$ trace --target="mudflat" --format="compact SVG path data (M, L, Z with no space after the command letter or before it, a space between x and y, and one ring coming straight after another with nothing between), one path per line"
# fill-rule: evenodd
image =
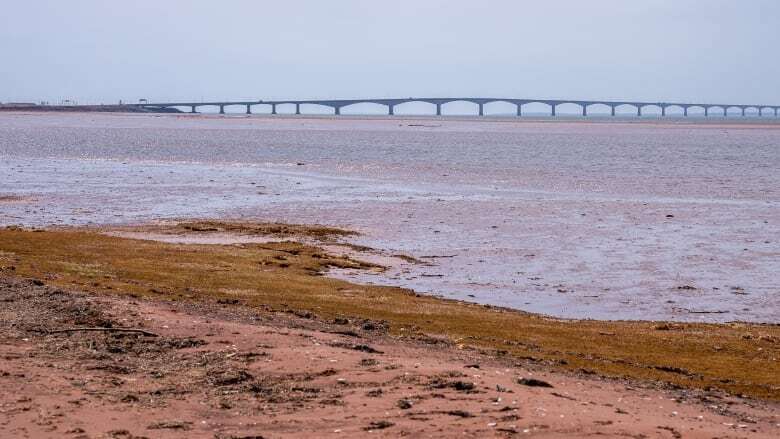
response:
M338 275L357 283L381 283L463 300L567 318L668 320L694 322L744 321L778 323L777 269L780 258L780 153L780 125L775 118L704 118L557 120L510 118L350 117L171 115L75 113L1 113L0 122L0 195L22 197L22 201L0 203L0 225L20 224L32 226L141 223L170 218L245 218L258 221L332 225L361 231L355 243L396 253L430 257L428 265L395 265L381 273L354 271Z

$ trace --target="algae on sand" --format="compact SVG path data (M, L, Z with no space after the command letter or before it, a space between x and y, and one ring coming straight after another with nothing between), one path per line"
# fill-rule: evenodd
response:
M612 322L558 319L516 311L424 296L405 289L354 284L322 276L329 267L366 268L373 266L350 258L330 255L316 246L293 241L232 245L173 244L108 236L93 230L70 229L35 232L16 229L0 229L0 271L11 270L17 275L46 280L50 284L108 294L129 294L183 300L238 300L244 304L266 310L308 312L320 318L346 317L387 322L392 335L417 338L438 337L459 345L492 351L559 369L594 372L602 375L667 383L681 387L723 389L731 393L780 400L780 326L753 324L704 324L682 323L664 326L654 322ZM239 234L247 229L275 231L277 226L241 224ZM287 237L308 236L304 226L289 226ZM229 222L208 225L223 230L236 230ZM182 232L182 226L171 225L172 234Z

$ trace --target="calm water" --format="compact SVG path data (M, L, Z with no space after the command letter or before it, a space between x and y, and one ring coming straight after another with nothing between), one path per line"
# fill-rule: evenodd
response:
M780 125L755 121L614 123L570 121L291 118L66 114L0 114L0 194L25 197L22 201L0 202L0 223L37 225L135 222L168 217L239 217L343 225L365 232L358 242L393 252L429 257L430 266L399 265L383 275L337 273L360 281L407 286L434 294L569 317L724 321L735 320L780 322Z

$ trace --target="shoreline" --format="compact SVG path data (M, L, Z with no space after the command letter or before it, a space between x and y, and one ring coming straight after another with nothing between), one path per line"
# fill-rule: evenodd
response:
M133 221L108 224L83 224L43 225L8 224L0 226L0 234L4 230L14 230L40 232L85 232L119 239L145 241L163 244L191 246L236 246L287 243L290 239L296 243L314 247L326 253L367 264L350 265L346 267L332 267L323 271L322 275L330 279L357 285L406 291L419 296L471 306L478 306L510 313L517 313L540 318L572 323L583 322L626 324L712 325L716 326L741 325L760 327L780 327L780 321L729 320L712 322L708 321L664 319L575 317L557 315L464 298L447 297L441 294L382 282L373 282L375 276L405 264L420 266L436 266L430 261L450 256L423 256L400 253L354 243L348 240L361 237L361 233L334 226L317 224L311 225L302 224L272 223L247 219L215 216L195 218L176 217L146 221ZM306 232L308 228L335 231L340 238L333 240L331 235L323 240ZM181 230L181 224L206 224L213 225L220 230ZM30 203L28 198L0 195L0 203ZM272 232L266 233L262 229L280 227L291 227L291 231L278 235ZM260 228L247 234L239 231L244 225ZM704 311L699 314L722 314L718 311Z
M321 319L354 318L386 321L393 336L440 340L451 346L463 344L498 355L524 359L561 371L585 371L599 375L668 383L686 388L719 388L730 392L780 401L780 372L776 358L780 355L780 325L739 323L717 324L668 322L566 320L509 309L423 295L400 288L356 284L326 277L328 266L365 270L383 270L381 266L343 255L330 254L320 249L330 243L339 243L337 229L270 225L245 223L197 222L157 227L161 233L205 235L216 232L269 236L279 238L268 242L217 244L176 244L107 236L96 230L72 229L42 231L0 230L0 263L10 275L41 279L51 285L107 295L129 294L140 299L165 297L186 303L204 300L230 300L250 307L315 316ZM227 278L219 273L233 273Z
M144 226L34 229L0 228L0 389L0 433L41 437L180 438L299 437L302 431L317 437L413 436L510 437L528 435L576 437L642 435L649 437L776 437L780 430L780 325L569 320L421 295L406 289L355 284L327 277L329 266L381 271L384 267L341 251L354 232L330 227L246 222L193 221L158 223Z
M335 122L341 120L345 122L375 121L400 122L432 121L439 122L479 122L503 124L554 124L558 123L610 125L637 125L673 127L705 127L738 129L743 128L780 128L780 118L771 117L711 116L706 117L696 115L685 117L681 115L647 115L638 117L627 114L614 116L598 114L584 117L573 114L560 114L555 117L535 114L518 117L508 114L490 114L483 116L456 114L440 116L424 114L398 114L394 115L350 114L335 115L331 114L286 114L254 113L250 115L241 112L221 114L217 113L191 113L131 111L27 110L13 109L0 109L0 113L15 116L50 115L69 115L136 116L218 120L229 121L245 120L263 122L286 120L295 121L324 121ZM433 128L422 125L417 128Z
M307 234L292 233L280 235L255 231L245 234L241 230L243 224L264 227L267 223L237 218L173 218L148 222L136 222L108 225L76 225L33 227L29 229L47 231L87 231L118 238L170 244L193 245L214 245L218 246L251 244L263 244L285 242L290 236L296 242L316 247L324 252L375 265L378 270L366 270L367 267L331 268L321 273L327 278L365 286L369 285L403 290L435 299L467 305L483 306L505 312L525 314L541 318L573 323L582 322L660 324L747 325L759 327L780 327L780 321L753 321L735 320L720 322L701 322L684 320L627 318L607 319L591 317L567 317L460 298L453 298L430 292L422 292L406 287L383 283L365 282L369 277L354 278L345 273L335 272L352 269L365 275L375 275L402 264L433 266L431 260L449 256L424 256L390 252L385 249L370 247L352 243L348 239L360 237L362 233L350 231L336 240L319 240ZM216 230L181 230L181 224L204 224ZM346 230L338 227L294 224L294 228L322 227L326 230ZM280 226L291 226L285 223Z

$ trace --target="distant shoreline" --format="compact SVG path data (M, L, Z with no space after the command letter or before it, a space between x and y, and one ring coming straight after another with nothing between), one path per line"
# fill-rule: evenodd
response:
M616 124L665 125L681 127L689 126L727 128L780 128L780 118L766 117L731 117L725 118L717 116L706 117L669 115L664 117L649 115L640 118L630 115L611 116L607 114L584 117L576 115L560 114L554 117L540 114L528 114L520 117L508 114L492 114L484 116L457 114L440 116L424 114L397 114L392 116L379 114L343 114L339 115L327 114L284 114L254 113L250 115L240 112L223 114L213 113L193 113L178 111L153 111L141 108L115 105L71 106L8 106L0 105L0 114L28 115L33 114L114 114L161 116L167 115L176 117L239 120L307 120L358 121L362 120L407 122L422 121L505 123L535 123Z
M152 111L141 107L121 105L80 105L76 106L58 105L30 105L0 104L0 111L13 112L66 112L73 113L86 112L90 113L95 112L104 112L141 113L182 113L181 111L173 109L169 110L156 110Z

